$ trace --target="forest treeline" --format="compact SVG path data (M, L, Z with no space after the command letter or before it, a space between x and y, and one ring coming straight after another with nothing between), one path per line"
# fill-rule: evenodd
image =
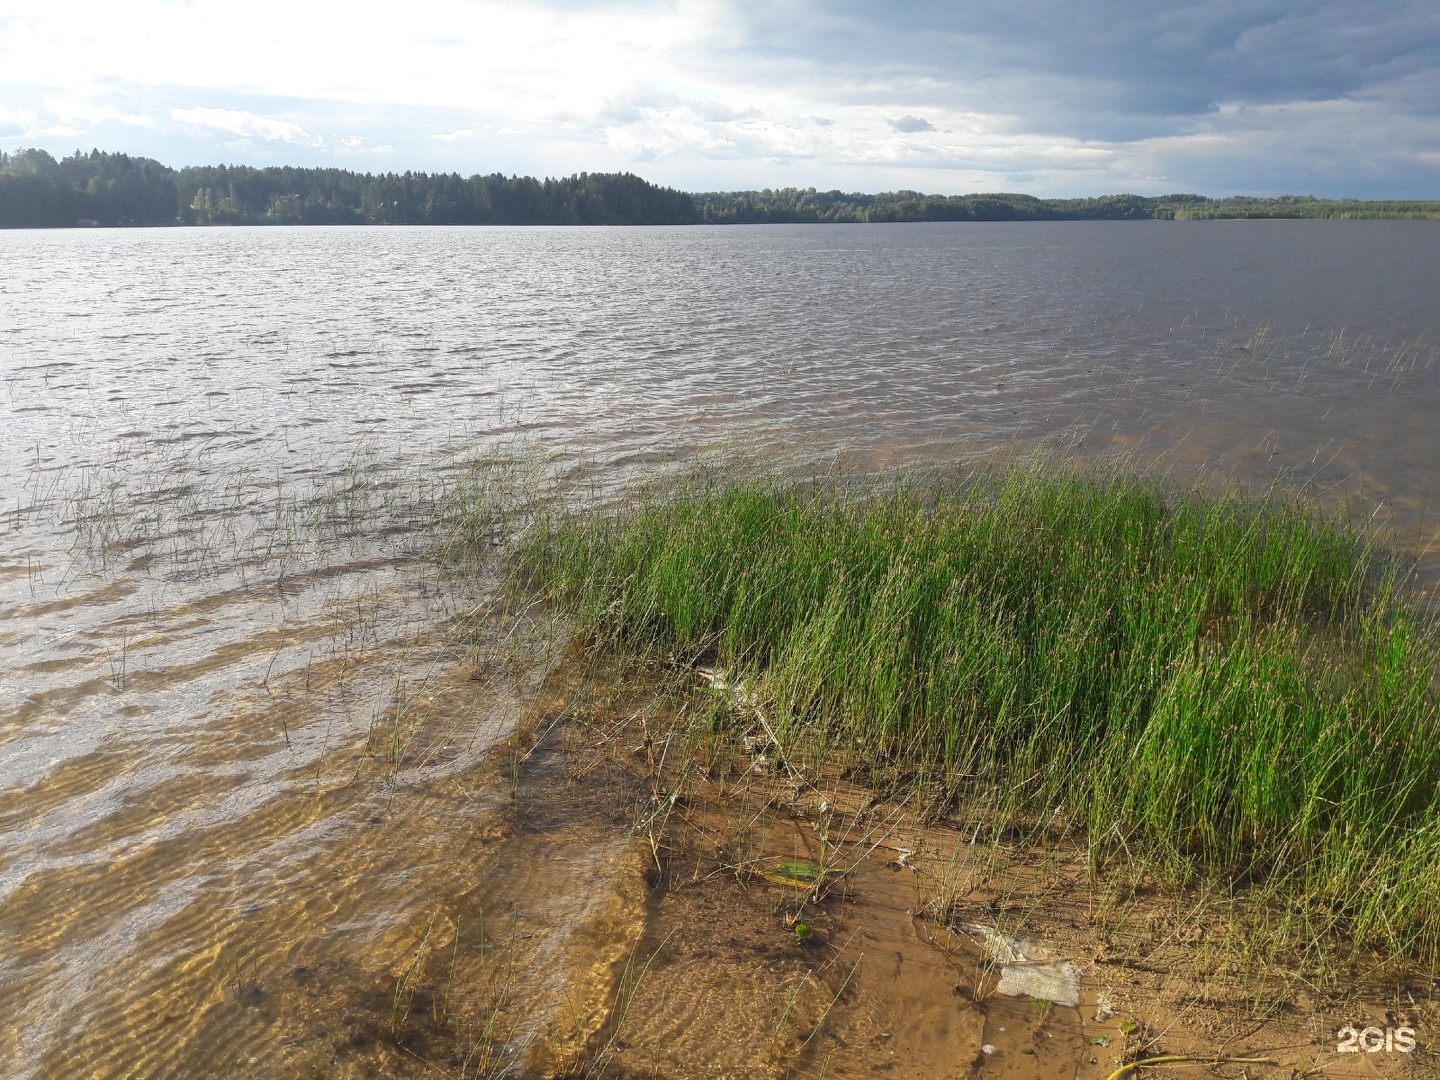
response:
M1165 220L1264 218L1440 218L1440 201L1393 201L1329 200L1306 196L1208 198L1197 194L1175 194L1151 197L1128 194L1069 199L1043 199L1023 194L1004 193L946 196L907 191L873 194L860 194L790 188L775 190L695 194L697 221L716 224L747 223L1080 220Z
M95 150L57 160L42 149L0 152L0 228L254 224L590 225L1252 218L1440 218L1440 202L1324 200L1308 196L1211 198L1189 194L1159 196L1117 195L1080 199L1043 199L1021 194L928 195L911 191L865 194L790 188L692 194L657 186L631 174L583 173L564 178L412 172L373 174L330 168L210 166L173 169L151 159Z
M431 225L648 224L688 223L695 220L695 205L690 195L653 185L634 175L584 173L566 178L541 180L521 176L406 173L369 174L329 168L209 166L172 169L150 159L98 152L79 152L58 161L42 150L25 150L0 157L0 227L49 227L83 225L427 224Z

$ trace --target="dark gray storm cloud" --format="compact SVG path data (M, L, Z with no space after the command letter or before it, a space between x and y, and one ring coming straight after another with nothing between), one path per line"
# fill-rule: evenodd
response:
M1016 189L1063 196L1121 191L1440 197L1440 0L785 0L414 0L410 35L364 17L334 23L285 0L261 0L254 17L229 25L223 50L215 45L222 0L137 0L121 9L92 0L84 19L43 0L7 0L25 19L0 20L0 146L39 145L63 154L82 144L142 153L178 163L233 158L256 162L550 173L638 167L656 181L702 190L787 184L866 190L907 187L947 192ZM301 30L272 40L268 26L293 8Z
M772 5L741 8L744 33L737 48L759 65L789 67L819 81L838 83L848 98L876 103L913 101L919 86L960 106L1021 116L1027 128L1046 127L1080 138L1124 139L1154 136L1176 117L1206 115L1227 102L1259 105L1329 100L1403 89L1407 109L1436 115L1440 105L1440 4L1432 0L1210 0L1204 3L1167 3L1154 0L979 0L962 3L921 0L881 5L863 0L810 1L777 11Z
M892 130L899 133L915 133L934 130L934 126L925 118L907 114L897 119L886 121Z

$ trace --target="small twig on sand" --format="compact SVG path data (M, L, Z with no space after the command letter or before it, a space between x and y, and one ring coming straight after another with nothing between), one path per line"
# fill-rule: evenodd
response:
M1122 1066L1110 1075L1106 1080L1122 1080L1128 1074L1142 1067L1187 1063L1220 1064L1258 1064L1277 1065L1276 1060L1265 1058L1240 1058L1212 1057L1200 1055L1167 1055L1137 1060Z

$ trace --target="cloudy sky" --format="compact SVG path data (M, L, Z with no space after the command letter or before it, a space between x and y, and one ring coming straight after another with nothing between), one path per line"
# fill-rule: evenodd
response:
M614 0L413 0L386 3L291 0L0 0L0 150L36 145L57 154L90 147L148 155L174 165L227 162L556 175L621 169L688 190L800 186L877 191L904 187L942 193L1007 190L1046 195L1176 192L1440 198L1440 3L1435 0Z

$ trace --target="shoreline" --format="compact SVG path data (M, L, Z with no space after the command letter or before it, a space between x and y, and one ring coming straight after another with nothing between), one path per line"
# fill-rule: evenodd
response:
M1138 825L1054 797L1016 797L1015 777L1043 767L1043 757L1017 743L1001 772L938 762L929 736L886 739L883 726L847 738L846 719L829 711L823 678L800 708L782 640L809 642L814 669L847 670L863 682L881 659L845 664L813 656L816 624L833 640L845 634L841 617L779 618L773 644L729 635L703 613L718 596L717 619L763 624L756 597L782 604L785 578L805 579L825 558L796 559L787 539L856 522L889 553L866 588L856 576L811 583L822 614L825 597L903 595L903 568L926 565L922 533L947 521L946 498L975 518L1031 500L1048 508L1044 519L1016 518L1011 542L1032 535L1040 520L1081 549L1094 520L1153 495L1170 500L1151 521L1192 513L1252 514L1234 537L1286 534L1312 572L1326 544L1344 595L1300 659L1326 662L1376 599L1430 645L1415 671L1426 712L1403 712L1416 731L1436 723L1436 609L1410 592L1374 535L1296 503L1176 490L1100 467L1041 461L964 479L802 477L719 466L674 476L605 506L543 511L507 544L509 604L539 605L572 637L497 767L510 778L517 834L562 847L575 835L573 855L522 856L490 903L529 894L526 873L553 858L583 860L593 845L574 830L608 820L635 860L616 876L567 886L605 896L615 882L626 916L566 927L567 940L608 941L608 961L577 966L566 999L572 1011L490 1047L488 1061L532 1076L851 1075L1048 1077L1057 1071L1103 1080L1168 1057L1208 1063L1242 1075L1410 1076L1428 1062L1437 982L1428 924L1406 941L1384 940L1356 907L1325 916L1298 860L1264 862L1261 842L1224 866L1197 846L1182 865ZM1126 770L1162 777L1188 760L1223 774L1225 749L1198 730L1177 759L1115 770L1079 743L1048 743L1060 773L1110 783ZM1202 612L1199 654L1212 660L1253 649L1260 622L1229 638ZM1419 1051L1347 1056L1346 1036L1374 1028ZM1313 592L1288 609L1284 573L1256 609L1270 619L1319 611ZM533 1010L546 992L533 974L515 981L506 1009ZM831 568L860 565L834 540ZM1170 789L1175 823L1184 820L1184 796ZM1096 570L1083 586L1104 593L1105 573ZM1428 880L1418 863L1396 874ZM757 525L745 502L766 503ZM885 655L914 655L913 639ZM1242 782L1226 773L1214 791ZM1373 886L1399 904L1393 885Z
M663 609L659 592L636 608L625 596L646 574L608 575L605 561L630 542L645 573L703 554L704 541L763 584L762 597L817 566L852 567L848 585L819 590L848 601L903 597L909 570L945 567L924 556L928 530L990 521L997 546L1043 596L1046 550L1168 553L1185 548L1176 515L1210 510L1212 531L1248 547L1246 522L1335 557L1341 600L1356 564L1361 586L1387 580L1380 533L1354 533L1283 499L1226 501L1107 467L1024 455L1007 466L855 473L794 461L785 472L734 452L656 467L629 487L594 490L510 461L483 463L425 501L424 532L404 549L427 567L420 589L462 595L419 633L436 650L421 679L361 685L365 657L343 653L351 695L374 715L353 741L341 738L279 808L343 833L338 856L325 847L283 882L260 875L226 909L221 931L184 941L154 983L107 982L107 999L137 1010L118 1029L99 1018L45 1051L40 1076L67 1060L347 1076L450 1076L955 1075L1041 1080L1062 1070L1093 1080L1155 1055L1264 1058L1251 1080L1322 1068L1334 1076L1405 1075L1429 1061L1434 969L1385 951L1379 938L1348 942L1342 917L1288 905L1285 888L1305 883L1175 867L1132 830L1112 845L1088 835L1081 807L1019 783L1044 757L1020 749L994 777L946 765L926 738L848 738L840 717L795 708L776 675L786 664L702 635L702 649L615 630L605 617ZM280 753L324 721L325 670L305 664L266 678L235 731ZM1421 1053L1333 1057L1342 1026L1414 1028ZM353 492L328 512L350 525L381 512L417 522L404 488ZM569 529L589 562L559 559L606 600L591 610L542 564ZM843 559L776 559L808 521ZM1082 780L1123 775L1077 745L1063 763ZM727 591L702 558L692 564L707 587L672 593L706 603ZM749 537L738 499L772 500ZM1128 512L1151 524L1134 536L1169 542L1126 548ZM1083 559L1085 589L1105 596L1106 574ZM786 642L819 640L794 618L776 632ZM1047 508L1042 529L1019 511L1035 502ZM862 573L866 538L878 544L870 578ZM857 686L884 664L848 668ZM887 615L877 641L901 640ZM123 1041L163 1031L142 1050ZM391 652L377 636L370 663Z
M475 907L495 930L488 970L503 970L478 1014L434 1024L422 1006L448 994L444 939L424 950L423 973L405 984L407 1016L387 1037L455 1075L641 1077L894 1075L918 1078L967 1075L1037 1080L1060 1073L1098 1080L1179 1055L1206 1064L1238 1059L1223 1075L1409 1076L1424 1067L1436 1013L1426 978L1387 982L1381 974L1317 987L1313 970L1279 963L1247 938L1233 901L1196 886L1174 891L1149 876L1091 872L1083 849L1060 838L980 827L844 777L842 768L801 771L778 765L758 714L698 672L607 654L577 639L541 687L530 718L490 766L512 787L509 831L476 867ZM1344 1032L1377 1026L1416 1034L1416 1051L1344 1056ZM600 856L608 870L557 879L551 867L590 864ZM582 917L565 914L582 894L591 898ZM717 726L716 706L733 714Z
M468 229L512 228L539 229L579 228L592 229L781 227L791 226L962 225L1085 223L1230 222L1325 221L1329 222L1382 221L1440 221L1440 203L1433 212L1418 214L1370 214L1322 216L1244 214L1188 217L1078 217L950 219L915 218L851 220L792 220L633 222L602 223L586 222L429 222L418 221L376 222L309 222L258 219L229 222L102 223L96 222L38 226L0 224L0 232L102 231L152 229L300 228L305 229L379 228Z
M94 150L57 161L45 150L32 148L0 153L0 227L62 227L131 224L751 224L927 221L1114 220L1224 218L1440 218L1440 201L1321 199L1306 195L1208 197L1188 192L1149 196L1126 193L1074 198L1043 198L1014 192L934 194L905 190L876 193L790 188L719 192L685 192L648 182L632 173L576 173L567 178L418 172L370 174L341 169L234 165L170 167L152 159Z
M1092 864L1144 872L1174 887L1247 883L1275 910L1276 947L1377 949L1434 970L1440 933L1426 897L1440 851L1431 841L1440 763L1426 745L1440 745L1440 623L1401 562L1356 524L1299 503L1177 492L1115 472L1043 462L926 485L905 479L851 491L768 476L695 475L639 495L627 507L541 519L521 542L516 568L525 586L569 613L597 651L723 672L726 685L743 688L781 760L811 769L836 760L886 793L908 791L932 811L1083 838ZM1368 752L1375 744L1394 748L1383 765ZM1292 913L1304 910L1306 930L1297 934Z

